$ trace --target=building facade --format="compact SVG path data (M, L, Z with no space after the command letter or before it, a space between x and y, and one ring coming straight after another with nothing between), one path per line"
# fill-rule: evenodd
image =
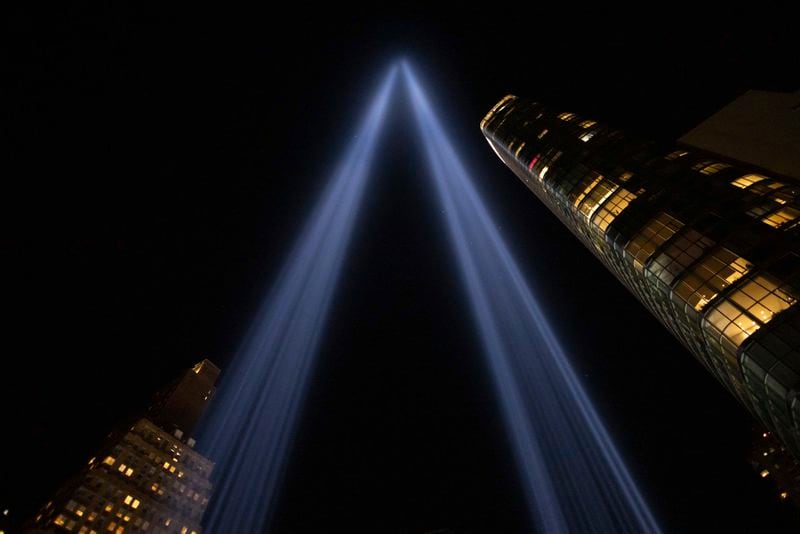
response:
M210 480L213 463L193 449L194 441L189 432L196 424L213 393L213 387L220 370L205 359L193 367L157 396L146 417L140 418L120 431L112 433L97 455L90 460L82 472L58 491L33 520L27 532L74 532L80 534L143 532L158 534L199 534L202 516L210 498L212 487Z
M796 306L800 293L800 181L685 145L664 146L633 138L593 120L509 95L496 104L481 122L481 130L498 156L525 184L695 357L759 420L800 458L800 306Z

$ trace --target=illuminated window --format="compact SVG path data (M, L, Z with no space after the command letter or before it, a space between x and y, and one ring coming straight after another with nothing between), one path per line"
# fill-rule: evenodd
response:
M188 528L185 526L184 525L181 529L181 534L187 534L188 532Z
M697 165L694 166L694 168L700 171L700 174L704 174L710 176L717 173L723 169L726 169L731 166L726 163L713 163L709 165L705 165L699 169L697 169Z
M539 179L540 181L544 179L545 176L549 169L549 167L545 165L539 173Z
M122 463L121 463L118 469L120 472L124 472L127 468L126 464Z
M649 221L630 241L625 248L626 252L631 255L635 267L640 271L659 246L671 238L683 225L683 223L666 213L662 211L659 215Z
M109 512L111 512L113 509L113 505L109 503L105 506L104 511Z
M133 509L137 509L139 507L140 503L141 502L137 499L134 499L131 505Z
M786 500L788 497L788 492L784 491L780 493L780 497L782 500Z
M766 224L775 228L780 228L797 219L800 215L800 211L792 207L786 206L773 213L762 218L761 221Z
M157 491L159 486L158 485L157 483L153 483L151 486L151 491Z
M131 504L132 500L133 502L133 498L131 495L127 495L124 500L124 503L127 504Z
M124 532L124 526L119 526L117 529L115 534L123 534Z
M93 511L91 511L87 517L87 521L92 522L90 521L94 521L97 517L97 513Z
M736 179L731 182L732 185L739 188L744 189L755 183L759 182L767 178L761 175L755 174L749 174L740 177Z
M165 526L169 526L171 523L171 518L169 518L165 520L164 524Z
M564 112L560 114L559 113L558 118L565 121L570 121L577 116L573 113Z
M115 462L115 459L111 456L107 456L103 461L102 463L111 466L113 466Z
M515 157L519 157L520 154L526 143L524 142L522 142L515 152Z
M627 172L623 172L619 177L619 180L623 182L627 182L633 175L633 173L632 172L626 171Z
M546 128L542 130L537 136L538 139L541 139L550 131Z
M746 282L726 299L709 312L706 318L707 322L712 325L719 331L736 347L763 325L769 322L778 313L794 305L797 301L787 288L780 288L773 278L765 274L761 274Z
M74 513L79 517L83 517L84 514L86 509L84 506L78 506L75 511Z
M618 185L608 180L603 180L593 188L580 205L579 210L586 218L587 222L591 219L598 207L610 197L619 187Z
M88 534L89 530L88 527L84 526L82 526L78 532L80 533L78 534Z
M605 232L610 223L638 196L626 189L622 188L617 191L597 212L592 222L599 228L601 232Z
M164 470L165 469L169 469L170 465L169 462L165 461L162 466Z
M110 522L107 528L108 531L114 531L117 526L116 522Z
M670 160L674 160L684 156L688 155L688 152L683 150L678 150L673 152L672 152L666 156L665 155L665 159Z
M125 472L125 475L129 477L133 474L134 470L131 468L127 468Z
M770 473L769 471L765 469L760 472L760 476L763 478L766 478Z
M720 247L692 268L690 272L681 279L675 287L674 294L698 311L702 310L718 293L747 273L752 266L746 259L738 256L727 248Z
M54 524L61 526L65 525L66 521L66 517L62 514L60 514L54 519Z
M591 181L576 198L573 204L577 209L583 200L594 188L604 177L593 172L590 176L590 179L593 175L594 177Z
M671 285L674 279L682 274L684 270L702 255L706 249L714 245L713 241L692 229L688 229L675 238L673 242L658 255L654 259L648 266L648 271L667 285Z
M495 115L496 113L500 111L507 105L510 100L516 98L512 95L507 95L496 104L489 112L484 118L481 122L481 128L483 129L491 120ZM199 373L199 367L202 364L197 364L194 369L195 373Z
M584 120L579 123L579 127L580 126L586 129L591 127L595 125L597 121L588 120Z
M590 131L580 136L580 139L584 142L588 142L596 133L595 131Z

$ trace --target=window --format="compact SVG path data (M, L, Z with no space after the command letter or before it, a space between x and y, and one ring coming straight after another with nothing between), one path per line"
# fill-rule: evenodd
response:
M600 205L614 193L619 187L618 185L608 180L604 180L599 183L583 201L579 209L581 213L585 216L588 222Z
M103 461L102 463L106 465L113 466L115 462L115 459L111 456L107 456Z
M626 252L632 257L634 265L641 272L644 266L659 246L668 240L679 230L683 227L683 223L666 213L662 211L659 215L649 221L630 241L625 248Z
M665 155L665 159L670 160L675 160L681 157L688 155L688 152L683 150L678 150L673 152L672 152L666 156Z
M66 521L66 517L62 514L60 514L54 519L54 524L61 526L65 525Z
M120 472L124 472L127 468L126 464L122 463L121 463L118 469Z
M794 305L797 300L786 288L779 288L776 280L766 274L760 274L745 283L711 311L706 318L707 322L723 334L736 348L750 335L772 319L778 313Z
M537 136L538 139L541 139L550 131L546 128L542 130Z
M595 173L591 173L590 178L594 177L591 181L576 198L573 204L577 209L583 200L604 177Z
M539 179L541 182L544 178L549 169L549 167L545 165L539 173Z
M131 495L127 495L124 500L124 503L129 505L133 501L133 497Z
M747 260L737 255L725 247L719 247L691 269L689 273L682 278L675 287L674 293L683 301L689 304L697 311L701 310L721 291L747 273L752 266Z
M792 222L800 216L800 211L794 208L786 206L771 214L762 218L760 221L775 228L780 228Z
M563 112L558 115L558 118L565 121L570 121L576 117L577 116L573 113Z
M587 132L580 136L580 139L584 142L588 142L596 133L595 131L589 131L591 132Z
M688 267L704 253L706 249L714 245L713 241L692 229L687 229L684 233L676 237L672 243L650 263L647 270L668 286Z
M593 222L603 233L609 225L633 200L637 198L637 195L625 189L620 189L599 209L594 217Z
M526 143L524 142L522 142L515 152L515 157L519 157L520 154ZM181 437L179 436L178 436L179 438Z
M137 499L134 499L132 503L131 502L131 506L133 509L137 509L139 507L140 503L141 502Z
M698 171L702 174L707 175L712 175L726 168L731 166L728 164L718 162L714 162L710 160L700 162L692 167L693 169Z
M134 470L131 468L127 468L125 472L125 475L129 477L134 473Z
M582 128L587 129L595 125L597 121L588 120L584 120L579 123L579 124Z
M748 187L753 184L766 179L764 176L756 174L749 174L740 177L732 181L731 184L732 185L739 188L744 189Z
M619 177L620 182L627 182L633 175L633 173L628 171L624 171Z

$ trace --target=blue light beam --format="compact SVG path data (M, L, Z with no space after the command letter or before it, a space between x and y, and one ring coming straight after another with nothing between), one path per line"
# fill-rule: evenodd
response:
M347 249L392 91L397 77L397 67L392 67L373 101L348 153L322 194L271 290L262 304L223 381L200 436L200 446L215 462L214 493L205 517L206 531L210 533L259 533L270 521L308 381Z
M569 362L496 226L461 163L411 68L404 62L402 69L438 196L444 208L446 223L495 385L532 518L539 530L548 534L575 533L659 533L660 529Z

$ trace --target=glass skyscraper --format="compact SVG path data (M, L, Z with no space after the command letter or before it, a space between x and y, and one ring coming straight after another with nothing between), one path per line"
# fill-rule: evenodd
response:
M498 102L481 122L482 131L499 157L689 351L743 404L800 458L800 306L795 305L800 297L800 182L687 145L666 146L633 138L593 120L510 95Z

